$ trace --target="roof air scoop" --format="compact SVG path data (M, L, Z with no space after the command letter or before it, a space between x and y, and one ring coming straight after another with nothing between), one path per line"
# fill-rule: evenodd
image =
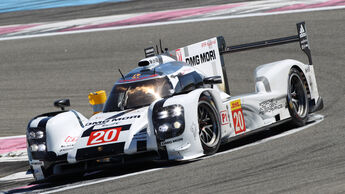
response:
M162 63L162 61L158 58L162 58L158 56L154 56L152 57L146 58L139 61L138 66L140 67L147 68L151 68L149 69L153 68L158 65Z
M143 60L145 61L139 61L138 66L140 67L144 67L150 65L149 61Z

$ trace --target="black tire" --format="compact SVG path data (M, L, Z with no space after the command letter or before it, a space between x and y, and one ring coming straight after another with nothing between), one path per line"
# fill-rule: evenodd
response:
M290 71L288 81L288 87L287 96L288 108L292 119L291 124L298 127L303 126L306 124L308 118L309 106L306 85L303 81L303 73L294 68L293 67Z
M221 129L219 121L219 117L216 109L213 102L209 99L211 98L206 96L201 96L199 100L198 107L198 114L199 132L199 136L204 152L205 155L211 155L217 152L219 148L221 141L220 142L221 133Z

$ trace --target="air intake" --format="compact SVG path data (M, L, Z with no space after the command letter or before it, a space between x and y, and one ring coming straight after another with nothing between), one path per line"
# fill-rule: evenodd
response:
M147 65L151 64L147 61L140 61L138 64L139 67L149 66Z

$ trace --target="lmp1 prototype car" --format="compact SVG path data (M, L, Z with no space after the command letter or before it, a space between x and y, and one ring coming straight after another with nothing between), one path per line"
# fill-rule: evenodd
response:
M236 137L286 122L299 126L304 126L309 114L323 108L323 102L318 92L309 46L305 23L297 23L297 35L227 47L224 40L221 36L210 39L171 51L166 50L159 53L152 47L145 50L145 58L138 63L139 67L122 76L115 84L102 110L88 119L75 110L63 110L69 104L68 100L57 101L55 105L62 108L62 111L48 113L37 116L30 121L27 128L27 140L29 161L36 181L43 180L51 176L90 170L128 161L142 159L184 161L215 153L222 143L227 143ZM308 56L309 64L304 64L298 61L289 59L262 65L255 69L255 93L236 96L231 96L229 90L223 55L229 53L256 48L278 45L293 42L299 42L301 48Z

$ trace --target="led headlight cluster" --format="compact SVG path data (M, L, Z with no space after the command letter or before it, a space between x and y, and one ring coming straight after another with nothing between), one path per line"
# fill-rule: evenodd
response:
M29 127L27 131L27 138L30 149L30 151L34 153L35 152L45 152L46 150L46 142L45 131L39 128L31 128Z
M153 113L153 122L155 130L156 136L157 134L158 139L162 140L170 138L175 137L182 134L184 130L185 123L184 118L184 110L182 106L180 105L171 105L173 106L162 107L156 108Z

